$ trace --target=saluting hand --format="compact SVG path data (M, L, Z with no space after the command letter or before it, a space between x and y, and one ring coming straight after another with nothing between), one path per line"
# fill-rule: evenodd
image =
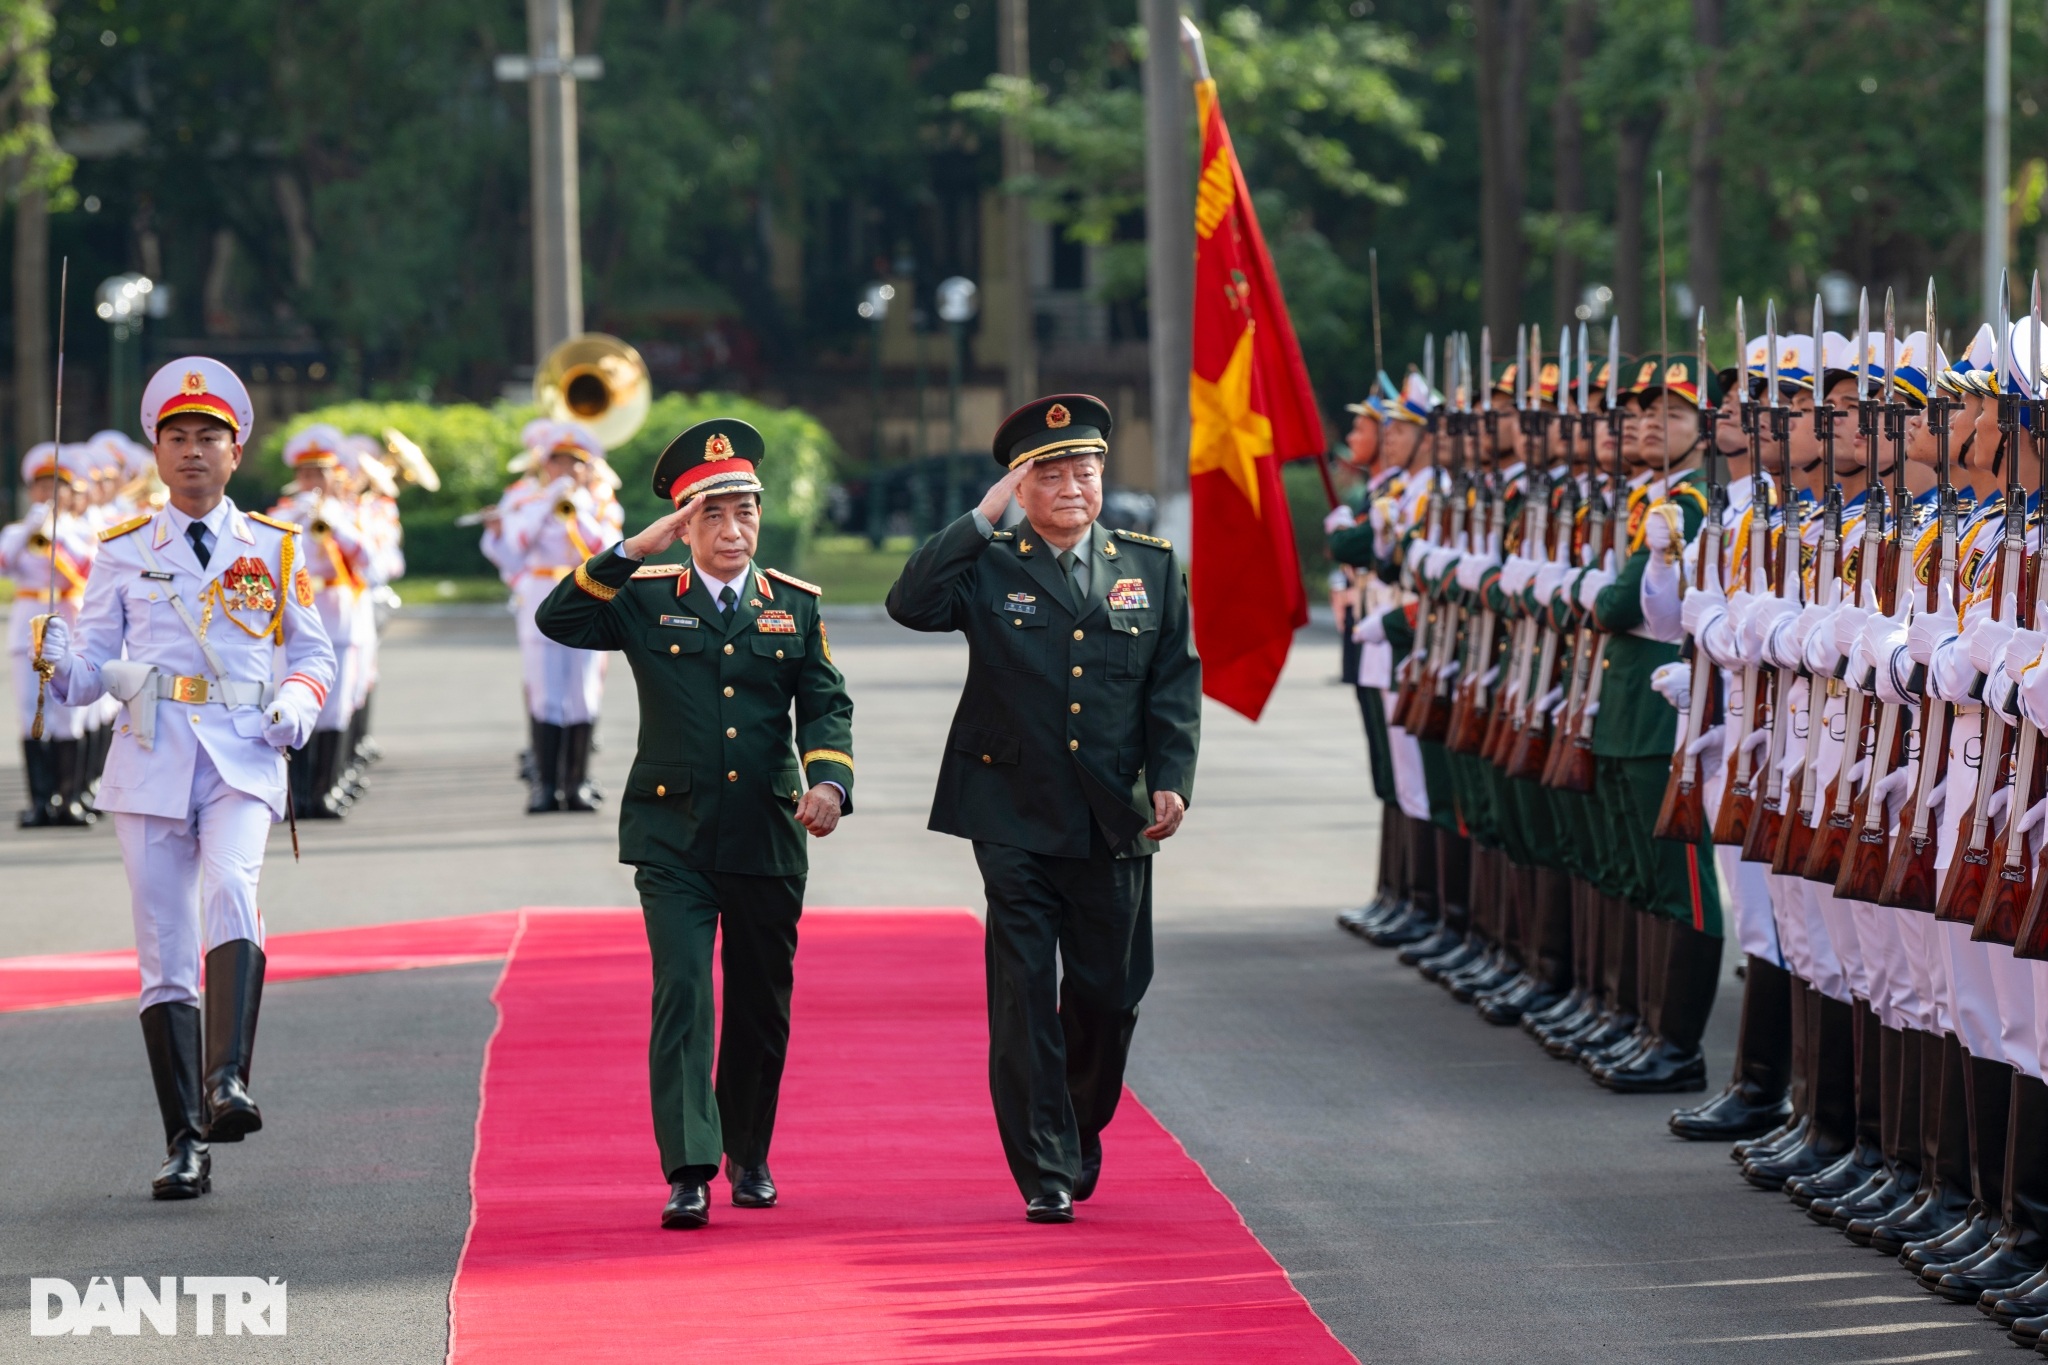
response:
M1156 841L1170 838L1179 829L1185 814L1185 803L1178 793L1171 791L1161 791L1152 794L1155 823L1142 832L1143 837Z
M809 788L800 800L796 812L796 818L812 836L822 838L833 832L841 818L842 802L839 789L830 783L820 783Z
M642 560L666 550L680 540L699 509L702 500L693 498L685 501L676 511L659 518L622 544L621 551L627 558Z
M991 487L979 504L978 509L986 520L993 524L997 524L1024 479L1034 466L1028 462L1012 470Z

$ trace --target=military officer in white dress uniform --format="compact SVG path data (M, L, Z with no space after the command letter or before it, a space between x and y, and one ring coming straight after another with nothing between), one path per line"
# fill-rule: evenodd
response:
M248 1085L265 963L258 885L269 827L287 814L286 751L306 743L335 678L335 656L315 606L304 540L294 525L239 510L223 493L251 434L253 415L246 388L216 360L189 356L163 367L144 390L141 418L170 496L166 507L106 529L75 628L56 616L45 626L41 662L57 700L78 707L110 693L123 702L99 800L113 820L129 882L142 986L141 1021L167 1138L167 1156L151 1187L158 1199L192 1199L210 1189L210 1142L237 1142L263 1125ZM203 1063L199 995L202 957L205 968ZM273 656L281 649L285 667L273 675Z
M32 735L40 691L33 666L32 621L53 611L75 621L97 543L87 518L83 485L88 470L74 447L65 455L51 442L33 445L22 461L22 479L28 493L26 511L19 521L0 530L0 573L14 581L15 594L9 615L7 641L18 705L29 805L18 816L20 826L87 826L94 818L82 787L88 767L81 756L90 708L65 706L42 696L42 735Z

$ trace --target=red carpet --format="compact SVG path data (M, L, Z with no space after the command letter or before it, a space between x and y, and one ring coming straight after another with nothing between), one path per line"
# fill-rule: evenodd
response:
M270 935L267 940L267 980L271 982L449 965L504 957L515 932L520 911L506 911L440 919ZM135 998L140 990L134 951L120 951L0 958L0 1013Z
M529 912L494 996L500 1020L486 1057L472 1180L474 1219L451 1294L451 1362L1017 1362L1072 1358L1193 1365L1198 1362L1347 1362L1351 1360L1196 1163L1128 1092L1107 1138L1103 1186L1068 1228L1027 1225L1000 1151L987 1098L980 926L966 913L812 913L803 920L792 1039L773 1159L783 1205L767 1212L732 1209L724 1181L715 1183L712 1227L696 1233L661 1232L656 1217L666 1194L651 1133L645 1063L650 973L638 913Z

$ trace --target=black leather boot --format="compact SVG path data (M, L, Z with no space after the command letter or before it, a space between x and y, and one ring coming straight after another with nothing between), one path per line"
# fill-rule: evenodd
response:
M1885 1161L1880 1171L1856 1191L1835 1200L1817 1200L1809 1208L1809 1216L1825 1220L1831 1226L1844 1231L1857 1219L1878 1220L1905 1206L1917 1194L1920 1184L1920 1139L1918 1129L1918 1040L1904 1031L1880 1025L1878 1037L1880 1075L1879 1094L1879 1145Z
M51 741L23 738L22 742L24 775L28 793L28 805L18 813L17 823L20 828L42 827L51 824L56 800L56 791L51 752Z
M1810 986L1802 979L1788 972L1788 1010L1790 1029L1790 1072L1787 1093L1792 1112L1781 1126L1758 1137L1734 1141L1729 1148L1730 1159L1741 1165L1752 1158L1783 1150L1804 1139L1804 1133L1810 1127L1812 1058L1809 1019L1812 1007Z
M1733 1078L1720 1093L1702 1105L1675 1111L1667 1121L1672 1132L1689 1140L1731 1140L1764 1134L1784 1123L1790 1116L1789 1085L1791 1055L1790 1010L1790 974L1776 964L1752 955L1745 958L1744 985Z
M1786 1183L1786 1193L1820 1222L1831 1219L1834 1201L1861 1189L1881 1173L1884 1161L1881 1140L1881 1052L1879 1044L1880 1025L1874 1012L1863 1000L1852 1001L1852 1045L1854 1085L1854 1139L1850 1151L1835 1163L1815 1175L1793 1178ZM1826 1208L1818 1214L1813 1212L1816 1202L1826 1202Z
M261 1113L248 1092L252 1058L264 978L265 954L252 940L238 939L217 946L206 954L205 1086L206 1138L213 1142L237 1142L262 1128Z
M295 817L300 820L312 819L315 802L316 760L312 740L311 736L305 746L291 750L287 757L288 791Z
M1669 1093L1701 1090L1707 1082L1701 1041L1718 989L1723 940L1676 921L1667 921L1662 934L1663 984L1660 990L1655 1045L1624 1064L1594 1071L1596 1082L1618 1093Z
M1809 1000L1809 1029L1813 1062L1811 1124L1801 1144L1760 1159L1753 1156L1744 1163L1744 1178L1761 1189L1782 1190L1789 1179L1819 1173L1848 1153L1855 1139L1855 1073L1852 1035L1854 1014L1850 1004L1813 991Z
M560 779L564 809L574 812L593 812L599 808L599 798L588 776L593 726L590 722L563 727Z
M159 1003L141 1011L140 1021L166 1138L166 1157L151 1183L152 1197L161 1201L194 1199L210 1190L210 1153L203 1134L201 1087L201 1016L198 1007L180 1003Z
M2048 1184L2041 1167L2042 1141L2048 1137L2048 1085L2012 1069L2007 1099L2007 1120L1999 1191L2000 1229L1985 1253L1966 1264L1941 1271L1932 1266L1921 1275L1923 1286L1955 1302L1980 1302L1989 1293L1991 1300L1979 1304L1988 1310L1998 1297L2031 1279L2048 1263Z
M306 818L318 820L343 818L346 808L336 789L342 732L338 730L316 730L311 736L306 751L310 756L311 803Z
M89 812L82 798L86 769L83 763L83 740L58 740L49 742L53 787L49 825L67 827L84 827L93 824L96 816Z
M2005 1140L2009 1129L2012 1068L1997 1061L1965 1054L1962 1075L1965 1104L1971 1199L1965 1219L1939 1236L1910 1244L1901 1251L1899 1260L1918 1275L1938 1266L1937 1275L1960 1269L1991 1251L2002 1227Z
M527 810L529 814L555 812L563 809L560 787L560 759L563 747L563 728L532 719L531 726L534 775Z
M1899 1255L1909 1246L1958 1226L1969 1211L1971 1176L1967 1137L1968 1118L1962 1080L1964 1056L1954 1035L1922 1035L1921 1083L1922 1174L1920 1191L1906 1207L1877 1221L1853 1220L1846 1231L1851 1241L1860 1242L1887 1254Z
M1375 895L1366 905L1340 912L1336 918L1337 926L1362 937L1365 929L1383 926L1395 910L1404 903L1397 889L1400 840L1392 836L1392 822L1399 812L1383 802L1380 824L1378 867Z

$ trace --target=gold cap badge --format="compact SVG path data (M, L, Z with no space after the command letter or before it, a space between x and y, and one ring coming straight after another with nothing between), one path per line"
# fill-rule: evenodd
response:
M707 459L719 460L731 457L733 448L729 439L724 433L715 433L706 440L705 455Z
M200 372L192 371L184 375L182 383L182 392L189 395L198 394L203 394L207 392L204 376Z
M1072 415L1068 408L1061 404L1055 403L1046 411L1046 426L1050 429L1060 429L1069 426L1072 421Z

